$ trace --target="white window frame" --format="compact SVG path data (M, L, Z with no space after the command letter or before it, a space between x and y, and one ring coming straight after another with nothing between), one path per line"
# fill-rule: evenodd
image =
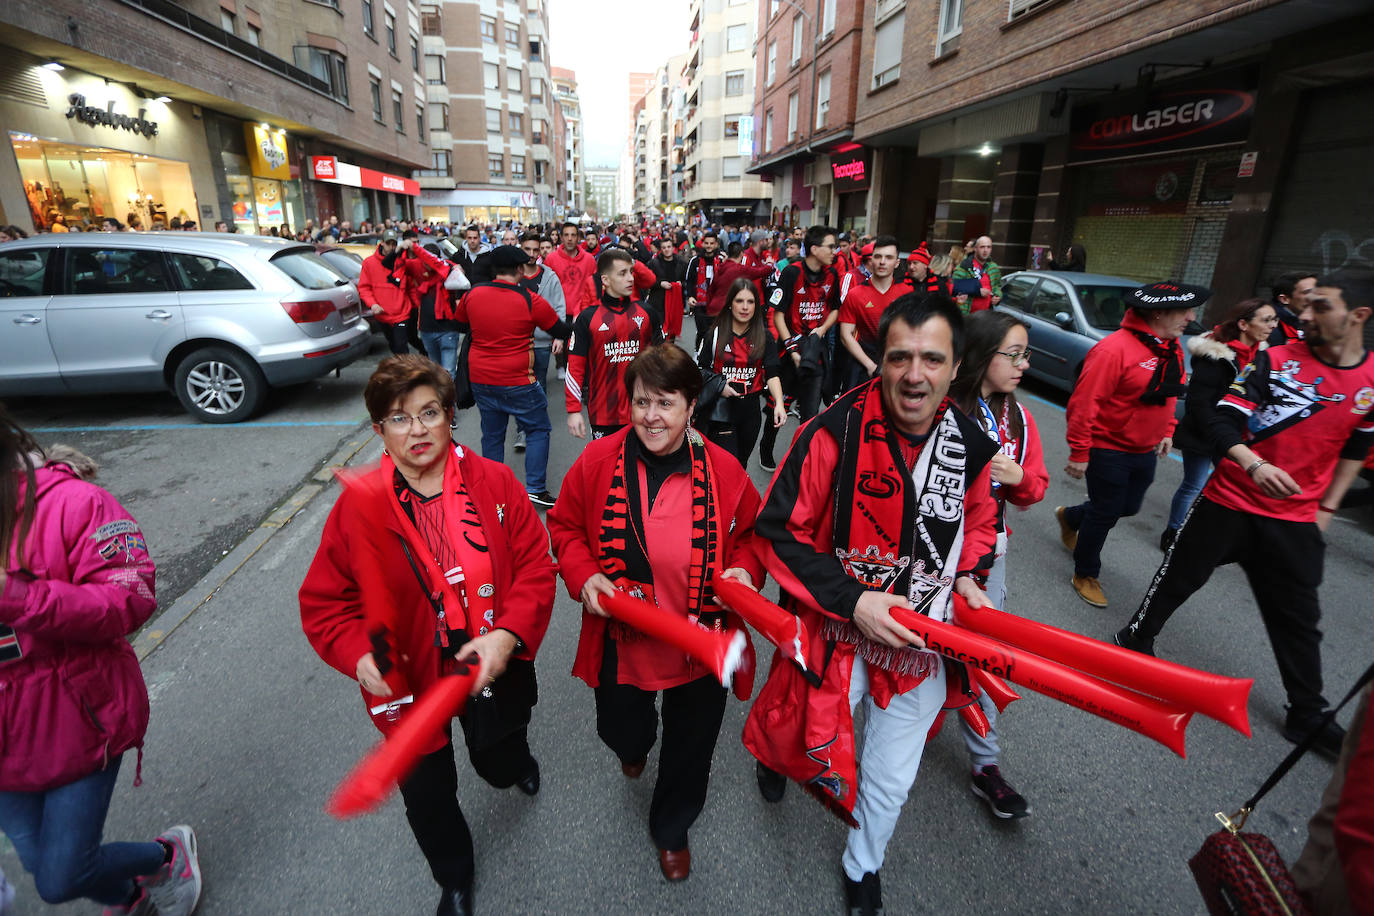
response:
M500 135L502 132L502 110L489 107L485 109L485 120L487 133Z
M831 91L831 70L826 70L817 77L816 86L817 104L816 108L815 129L820 131L826 127Z
M484 89L491 91L499 91L501 87L501 68L500 64L492 62L484 62L483 68L484 80ZM493 85L490 77L494 73L496 78Z
M748 24L736 24L727 26L726 31L726 53L733 53L748 50Z
M774 40L769 42L767 50L766 67L766 85L771 86L775 82L777 67L777 42Z
M767 111L765 121L764 152L767 153L771 151L773 147L774 132L773 128L774 122L773 112L771 109Z
M801 57L803 32L804 28L803 22L803 18L800 13L793 16L792 41L790 65L794 67L798 65Z
M799 107L799 93L795 91L789 94L788 101L787 143L793 143L797 138L798 133Z
M736 71L727 71L724 75L724 80L723 89L725 97L734 97L743 96L746 91L746 71L742 70ZM738 76L740 84L740 92L736 93L729 92L729 82L731 78Z
M829 36L834 32L836 24L836 0L822 0L821 19L821 25L820 32L822 39Z
M902 49L904 38L905 14L902 12L889 18L875 30L875 48L873 58L873 74L871 88L875 90L896 81L900 77ZM884 30L895 30L898 48L894 61L882 69L878 67L887 60L879 60L876 46Z
M741 156L726 156L721 159L722 167L722 180L738 180L742 178L743 174L743 164ZM734 174L730 174L730 167L733 163Z
M965 0L941 0L937 37L937 55L943 54L957 46L956 42L962 32L962 14Z

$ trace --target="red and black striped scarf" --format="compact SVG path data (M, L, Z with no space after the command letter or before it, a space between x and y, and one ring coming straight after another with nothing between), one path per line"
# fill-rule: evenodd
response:
M632 429L617 460L603 514L598 548L601 570L617 587L636 597L657 604L653 583L654 575L648 556L643 516L644 500L640 491L639 454L641 444ZM695 430L687 428L686 439L690 460L692 510L691 525L691 559L687 573L688 608L668 610L696 617L715 614L720 609L714 603L710 581L719 564L720 548L719 512L712 494L712 469L704 441Z

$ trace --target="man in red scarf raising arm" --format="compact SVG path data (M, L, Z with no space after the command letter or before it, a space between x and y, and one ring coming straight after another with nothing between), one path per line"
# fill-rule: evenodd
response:
M849 913L871 914L882 910L879 874L886 847L917 771L928 732L947 699L945 661L892 617L892 608L905 608L947 622L954 590L976 608L986 602L971 573L990 566L996 541L996 511L988 473L996 445L946 398L962 344L962 315L948 297L907 294L889 305L879 325L879 377L846 393L802 429L776 473L755 526L756 544L812 638L806 650L809 669L825 672L818 688L806 683L798 669L778 657L745 726L744 743L759 760L759 786L766 800L781 799L787 775L801 783L852 826L842 861ZM867 716L862 748L855 748L854 709L862 702Z

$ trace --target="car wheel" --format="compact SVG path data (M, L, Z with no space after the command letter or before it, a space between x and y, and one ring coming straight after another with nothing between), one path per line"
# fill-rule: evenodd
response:
M210 423L235 423L249 418L261 405L268 387L260 369L252 360L229 348L208 347L192 352L181 361L176 370L174 380L175 392L185 409L200 421Z

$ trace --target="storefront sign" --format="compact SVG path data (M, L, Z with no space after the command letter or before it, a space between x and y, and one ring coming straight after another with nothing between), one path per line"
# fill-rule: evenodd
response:
M251 174L256 177L283 180L289 180L291 176L287 150L285 131L264 126L260 124L245 123L245 133Z
M1068 161L1075 162L1099 160L1213 146L1243 141L1249 136L1256 100L1254 91L1227 85L1225 79L1219 84L1152 93L1141 102L1138 95L1130 95L1131 102L1107 103L1074 110Z
M158 122L148 120L144 117L146 110L140 109L136 118L114 112L114 100L109 102L106 109L99 109L93 106L87 106L85 95L75 93L68 96L69 107L65 115L69 119L74 119L93 126L102 125L141 134L148 139L158 134Z
M864 150L855 150L847 153L836 155L832 154L831 169L835 194L868 189L870 182L868 152Z
M412 179L360 167L340 161L334 156L311 156L311 175L314 179L356 187L366 188L411 196L419 196L420 191L418 182Z
M1254 151L1243 153L1237 173L1237 178L1248 178L1253 177L1257 163L1258 153Z

